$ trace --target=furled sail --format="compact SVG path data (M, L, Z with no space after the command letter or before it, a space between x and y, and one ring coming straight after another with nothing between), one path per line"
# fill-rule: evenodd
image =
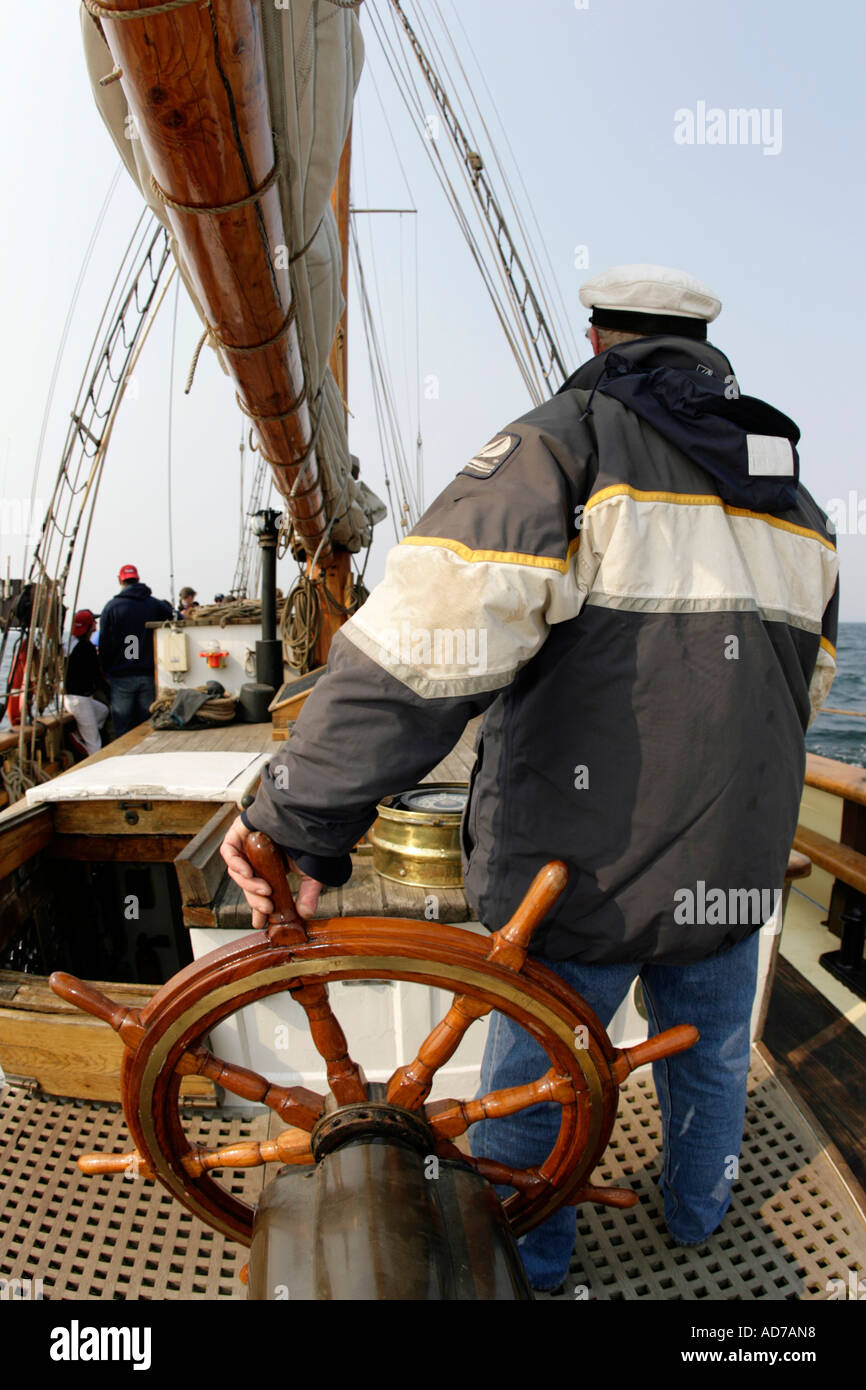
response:
M363 44L354 9L330 0L295 0L281 7L242 0L84 0L82 22L86 60L97 104L126 166L153 211L169 229L180 272L205 327L207 340L236 384L239 405L251 421L307 555L325 557L335 548L356 551L369 542L372 527L385 513L382 503L353 475L345 424L345 404L327 360L343 309L340 237L330 200L351 121L353 99L363 60Z

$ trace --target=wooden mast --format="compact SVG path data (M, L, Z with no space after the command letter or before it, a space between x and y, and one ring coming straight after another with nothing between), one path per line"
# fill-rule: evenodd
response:
M337 221L342 257L341 280L344 308L335 333L330 355L330 366L339 389L348 418L347 391L348 351L347 322L350 198L350 178L352 131L350 126L342 152L331 200ZM329 649L335 633L346 620L347 614L342 611L348 604L351 573L349 551L336 549L309 569L310 577L318 583L320 600L320 626L312 657L313 667L327 663ZM338 605L329 602L329 595Z
M238 387L238 401L251 420L308 555L315 555L329 524L315 442L319 408L305 384L288 265L295 248L288 247L276 181L286 173L278 167L272 135L259 9L247 0L221 0L218 6L182 3L160 9L159 0L85 0L101 27L117 68L126 99L173 232L182 248L193 284L215 340ZM321 559L329 554L329 541L323 540Z

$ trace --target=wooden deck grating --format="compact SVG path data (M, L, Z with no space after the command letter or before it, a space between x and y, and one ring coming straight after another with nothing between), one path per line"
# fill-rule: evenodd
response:
M758 1051L754 1050L743 1157L733 1204L719 1232L698 1249L677 1247L666 1233L655 1181L659 1170L660 1121L651 1080L644 1074L633 1075L622 1089L619 1118L597 1180L636 1186L642 1200L636 1208L621 1212L586 1205L579 1210L577 1247L563 1298L613 1300L819 1300L829 1298L829 1281L866 1273L866 1218L818 1139ZM247 1252L202 1225L157 1185L121 1177L85 1178L76 1170L75 1155L87 1150L125 1151L129 1144L120 1108L58 1101L30 1095L24 1087L11 1086L0 1104L0 1171L3 1193L0 1232L0 1278L42 1279L44 1298L80 1300L127 1299L244 1299L245 1291L237 1276ZM263 1137L280 1122L268 1113L245 1118L208 1110L189 1113L189 1136L208 1144ZM234 1192L254 1202L263 1181L262 1169L224 1175Z

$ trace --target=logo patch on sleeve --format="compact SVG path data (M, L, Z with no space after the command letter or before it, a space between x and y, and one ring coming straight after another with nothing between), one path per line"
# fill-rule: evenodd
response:
M463 475L487 479L499 468L521 443L521 437L513 433L506 433L495 437L473 456L461 471Z

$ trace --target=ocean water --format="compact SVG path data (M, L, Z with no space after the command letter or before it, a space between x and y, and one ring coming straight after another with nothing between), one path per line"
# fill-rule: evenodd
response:
M837 650L837 674L827 702L830 707L861 711L863 718L821 713L808 731L806 745L808 751L849 763L866 767L866 623L840 623ZM13 642L11 635L0 671L0 697L5 691ZM8 727L8 717L0 719L0 728Z
M866 766L866 623L840 623L837 650L837 673L826 703L832 708L842 708L860 712L862 717L820 713L808 731L806 745L808 751L855 765Z

